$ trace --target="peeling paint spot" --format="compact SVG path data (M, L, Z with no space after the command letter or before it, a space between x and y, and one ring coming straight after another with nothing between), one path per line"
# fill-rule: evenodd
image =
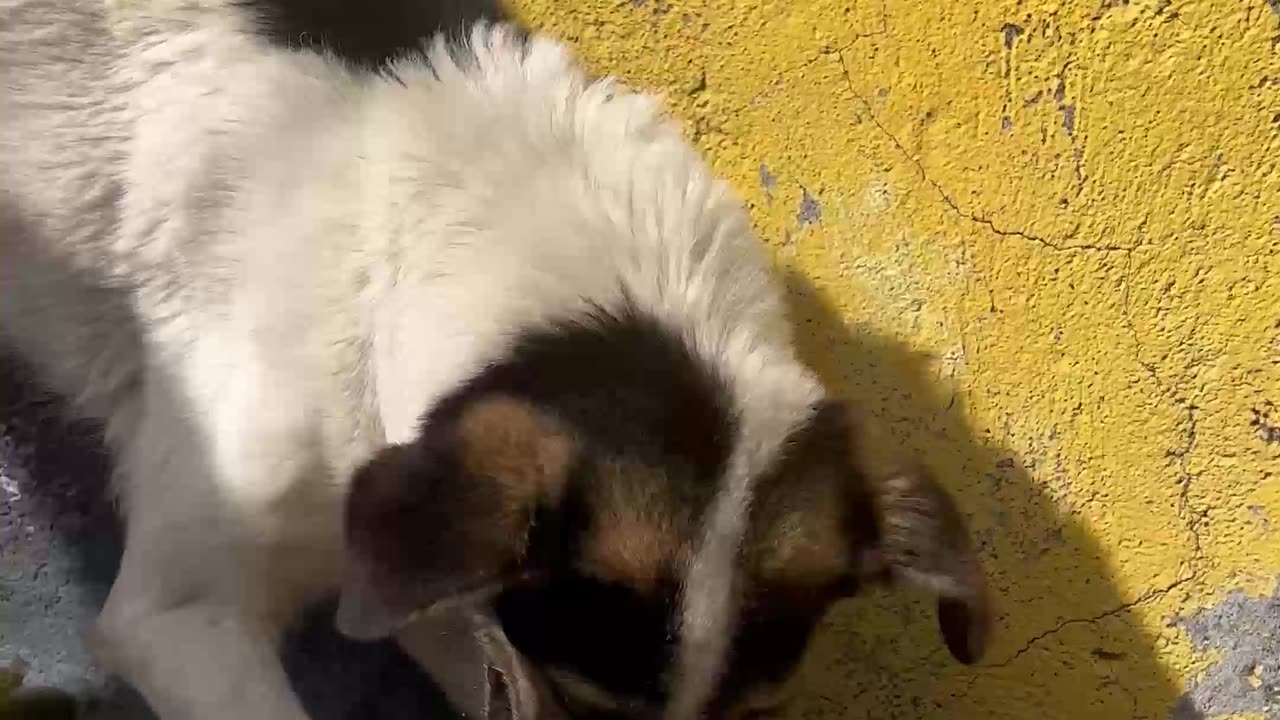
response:
M1267 0L1267 3L1271 10L1280 18L1280 0Z
M822 218L822 210L818 201L811 195L807 189L802 188L802 197L799 209L797 213L797 222L801 227L811 224L820 223Z
M1175 10L1171 10L1172 4L1172 0L1161 0L1156 9L1155 16L1163 18L1164 23L1172 22L1178 19L1181 15Z
M1008 115L1003 115L1001 118L1001 130L1004 132L1008 132L1012 130L1013 124L1012 118Z
M1019 37L1024 34L1024 28L1016 24L1010 23L1006 23L1002 28L1002 32L1004 40L1004 46L1006 50L1011 50Z
M1062 115L1062 124L1064 129L1068 135L1074 135L1076 126L1077 107L1075 103L1070 103L1066 102L1067 94L1066 82L1063 76L1059 75L1057 83L1054 90L1053 96L1059 110Z
M698 74L698 75L690 84L689 88L687 89L686 94L691 97L699 95L707 89L707 79L705 69Z
M878 215L890 209L894 203L894 195L892 186L888 182L881 180L874 180L867 184L862 194L863 210L870 215Z
M1076 105L1072 103L1063 105L1060 107L1063 117L1063 125L1064 129L1068 135L1074 135L1076 120Z
M1232 591L1218 605L1198 611L1190 617L1177 619L1177 624L1187 633L1197 651L1214 653L1221 658L1193 683L1187 694L1180 699L1172 714L1173 720L1185 720L1223 715L1260 714L1270 719L1280 714L1280 631L1280 583L1274 593L1268 597L1249 597L1240 591Z
M1271 531L1272 525L1266 514L1266 508L1261 505L1253 504L1246 507L1253 520L1265 531Z
M759 166L759 181L768 199L772 199L773 192L777 184L777 176L771 173L766 164L762 163Z
M1280 422L1273 420L1272 415L1276 407L1271 401L1266 401L1259 407L1252 408L1252 418L1250 424L1262 441L1269 445L1280 444Z

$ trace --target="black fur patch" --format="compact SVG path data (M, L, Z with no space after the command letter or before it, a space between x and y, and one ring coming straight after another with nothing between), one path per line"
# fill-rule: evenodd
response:
M426 413L415 442L385 449L356 475L348 505L348 542L372 569L381 596L400 614L446 594L438 591L453 583L459 593L494 579L509 579L495 601L495 609L511 641L534 662L567 671L618 697L656 707L666 698L668 675L678 637L681 579L701 537L703 516L718 491L737 431L725 383L674 334L643 314L600 312L524 334L503 360L487 367ZM567 437L568 464L550 491L486 474L520 472L520 466L503 461L496 470L478 470L461 455L475 450L457 446L469 418L497 397L505 408L527 408Z
M666 676L676 643L673 620L680 611L674 580L663 590L648 597L624 585L605 583L568 572L545 583L513 588L498 597L495 609L511 642L530 658L543 665L568 669L621 698L640 700L652 706L661 706L667 695Z
M609 491L599 483L608 482L592 463L621 456L661 472L643 480L663 485L654 490L679 510L671 523L691 544L697 541L703 514L717 491L737 430L724 383L677 337L652 320L635 313L601 314L528 334L517 343L509 360L485 371L432 414L443 413L470 396L502 392L533 403L573 429L583 447L583 455L571 477L567 495L543 533L536 526L529 550L554 565L545 583L510 589L499 597L496 608L511 641L535 662L562 667L619 696L660 704L666 696L666 677L677 640L678 580L684 569L674 567L656 587L643 589L584 576L577 562L589 549L582 546L594 521L592 496Z
M501 0L235 0L236 4L254 16L260 32L271 41L283 47L323 50L361 66L377 68L388 60L420 49L424 40L438 33L445 33L452 37L463 37L468 26L480 21L507 22L510 18Z
M690 494L689 500L708 499L732 450L736 429L727 388L720 377L688 348L684 341L652 319L627 309L616 314L599 311L577 320L530 332L519 339L505 360L485 370L427 414L426 426L458 413L472 398L488 395L508 395L532 403L568 425L596 449L654 465L666 470L676 491Z

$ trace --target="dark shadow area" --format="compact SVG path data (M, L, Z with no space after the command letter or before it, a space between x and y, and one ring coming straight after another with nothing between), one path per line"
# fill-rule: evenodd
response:
M803 275L788 273L786 282L801 355L835 392L882 422L895 443L928 463L955 494L967 517L992 587L995 616L993 642L984 661L971 669L958 666L946 653L937 634L931 599L893 590L849 603L829 619L827 633L814 646L805 690L813 694L803 713L806 718L863 717L947 718L951 720L1027 719L1027 708L1043 709L1046 717L1086 717L1094 720L1165 719L1181 695L1177 681L1160 665L1155 638L1145 632L1112 581L1105 550L1028 469L1034 467L1042 478L1063 470L1052 457L1019 457L991 437L976 437L967 422L964 393L944 387L932 358L885 334L847 324L839 312ZM1072 432L1066 420L1050 434ZM868 708L883 709L865 716Z

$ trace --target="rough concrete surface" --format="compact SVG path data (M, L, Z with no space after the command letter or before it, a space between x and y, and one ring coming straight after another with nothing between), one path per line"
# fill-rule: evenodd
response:
M971 517L997 597L997 636L989 657L975 669L954 665L936 637L927 600L888 592L841 607L813 649L796 718L905 718L963 720L1280 719L1276 603L1280 558L1280 7L1274 0L763 0L519 0L517 10L533 24L570 39L594 69L664 93L689 133L744 195L788 280L805 355L833 386L887 423L899 441L939 469ZM68 632L102 596L71 578L104 574L77 559L84 546L79 516L95 514L74 491L70 516L54 512L28 487L80 474L58 449L80 445L56 430L32 443L18 429L31 409L16 409L4 394L6 505L0 520L0 654L20 631L33 674L54 680L76 677L86 658ZM390 661L304 646L294 667L315 665L312 701L334 717L375 717L351 687L413 679L382 670Z

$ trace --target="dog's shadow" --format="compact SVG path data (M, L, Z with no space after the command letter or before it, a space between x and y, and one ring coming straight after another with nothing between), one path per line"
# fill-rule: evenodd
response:
M928 463L954 493L967 516L992 587L995 620L992 646L981 664L968 669L952 661L939 639L928 598L894 590L844 604L828 620L808 659L804 698L794 715L803 718L906 717L974 720L1076 717L1123 720L1156 714L1163 719L1179 699L1179 685L1159 661L1156 639L1146 632L1113 582L1105 551L1078 518L1064 508L1071 499L1054 457L1019 457L990 438L977 437L967 421L964 394L943 386L930 356L884 334L849 324L806 278L794 271L785 278L800 354L833 391L881 421L896 444Z

